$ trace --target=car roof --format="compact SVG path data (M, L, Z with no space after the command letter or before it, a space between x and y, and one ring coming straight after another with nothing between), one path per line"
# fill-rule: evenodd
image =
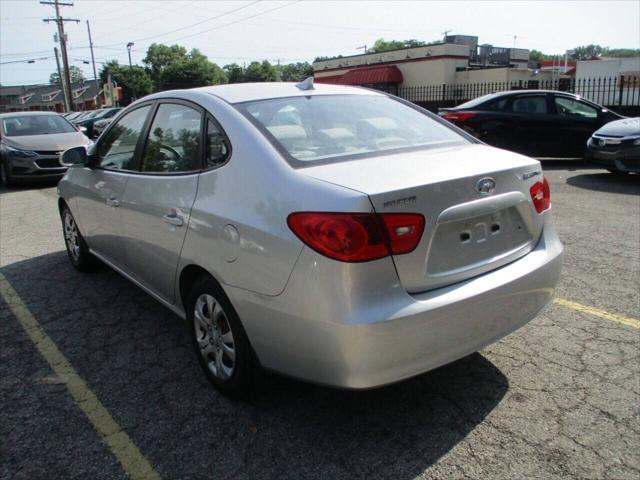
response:
M60 115L56 112L44 111L23 111L21 112L14 112L4 113L0 114L0 118L9 118L27 116L50 115Z
M227 84L195 88L190 90L208 93L216 96L230 103L238 103L258 100L302 96L329 95L341 94L358 95L384 95L383 93L359 87L354 87L341 85L319 84L313 85L313 89L305 90L298 88L296 83L288 82L264 82L260 83L247 83Z

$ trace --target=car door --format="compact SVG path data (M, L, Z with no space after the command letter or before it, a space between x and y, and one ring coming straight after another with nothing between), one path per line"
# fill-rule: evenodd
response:
M527 155L537 157L545 157L554 156L550 143L550 138L553 134L553 116L549 113L548 95L544 93L516 95L512 100L508 108L510 112L510 120L511 150Z
M561 151L563 157L572 157L583 158L587 141L593 132L597 130L602 124L598 114L599 110L597 107L569 96L557 95L553 95L553 107L559 132L562 132L559 136L557 145L558 151Z
M78 187L77 205L80 216L79 223L90 249L114 265L122 267L124 263L124 252L121 228L120 207L125 189L131 173L135 168L135 160L141 146L142 133L152 107L152 104L145 104L127 113L119 119L99 141L94 150L95 159L92 166L74 170L74 182Z
M125 240L127 272L143 285L170 302L174 302L174 278L192 207L197 193L199 174L202 169L204 111L193 104L176 100L167 100L158 104L142 150L138 174L130 177L127 183L121 209L123 234Z

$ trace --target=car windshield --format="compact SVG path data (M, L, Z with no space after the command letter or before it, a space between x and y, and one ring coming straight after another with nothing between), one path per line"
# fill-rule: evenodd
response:
M3 134L10 137L50 134L67 133L77 132L76 130L67 120L60 116L56 115L26 115L24 116L15 116L2 119L2 124Z
M341 160L356 155L369 155L381 152L390 153L407 149L427 148L437 145L468 143L468 141L451 129L413 108L383 95L313 95L304 97L294 97L248 102L235 105L246 115L270 138L295 161L302 162Z

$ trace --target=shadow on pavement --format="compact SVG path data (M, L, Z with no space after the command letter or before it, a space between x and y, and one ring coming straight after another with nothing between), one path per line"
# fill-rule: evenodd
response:
M613 174L608 172L604 173L598 173L577 175L567 178L566 182L570 185L576 187L590 190L613 193L618 193L630 195L640 195L640 174L630 174L626 175L620 174Z
M0 195L17 192L29 190L36 190L45 189L49 188L54 187L58 184L59 180L30 180L23 183L20 183L11 187L12 188L8 188L0 181Z
M410 380L376 390L354 392L325 388L265 373L255 397L249 401L231 401L217 394L200 371L184 323L145 293L106 267L92 274L81 274L72 269L63 251L8 265L0 269L39 322L116 420L164 478L382 478L409 479L418 476L468 435L499 403L509 388L507 378L480 353ZM39 427L26 411L7 421L27 423L11 429L5 445L13 466L26 474L45 468L54 476L65 470L44 451L33 457L13 450L12 444L28 449ZM3 338L23 335L19 325L0 300L0 317L5 317ZM85 457L66 459L79 469L99 460L88 451ZM11 356L3 355L4 369L13 370ZM38 356L36 349L25 340L25 348ZM38 432L46 437L51 428Z
M541 160L543 170L566 170L570 171L585 170L600 170L600 167L595 166L591 165L585 164L584 160L576 159L568 159L566 160L560 159L556 160Z

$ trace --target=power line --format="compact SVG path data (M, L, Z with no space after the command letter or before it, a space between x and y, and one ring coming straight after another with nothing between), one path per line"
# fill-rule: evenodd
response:
M217 30L260 16L274 11L288 7L297 3L301 2L303 0L295 0L295 1L268 10L246 17L224 24L206 30L169 40L172 42L188 38L212 31Z
M180 27L176 29L146 37L142 37L131 41L138 42L146 40L153 39L163 36L190 28L231 14L251 6L263 0L255 0L250 3L242 6L222 13L217 15L186 26ZM120 45L118 44L107 44L100 47L106 47Z

